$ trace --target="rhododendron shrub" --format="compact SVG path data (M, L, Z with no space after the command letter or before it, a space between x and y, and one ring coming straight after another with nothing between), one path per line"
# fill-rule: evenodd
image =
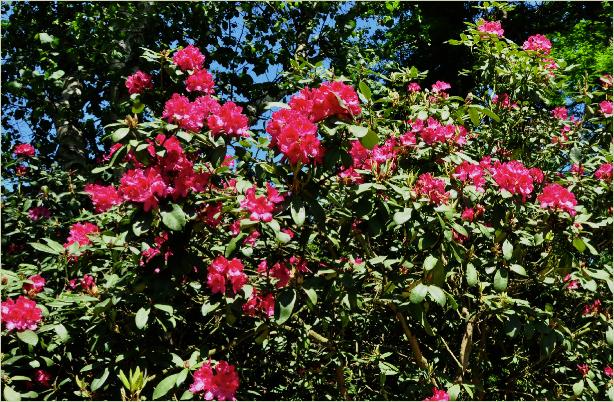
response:
M477 87L459 97L453 85L410 67L385 77L364 65L353 66L345 77L309 62L294 63L287 76L294 83L292 95L270 103L260 122L250 121L244 111L251 107L219 86L204 54L208 44L195 42L176 50L145 51L139 73L126 72L129 99L124 104L126 118L104 128L108 150L86 178L65 170L38 170L35 144L15 144L3 153L3 172L13 187L3 200L2 331L4 398L93 400L392 399L403 400L604 399L612 396L612 212L611 97L606 79L590 83L565 105L552 101L567 82L565 61L545 59L555 45L538 32L518 44L505 37L505 21L480 20L450 44L472 47L479 63L470 71Z

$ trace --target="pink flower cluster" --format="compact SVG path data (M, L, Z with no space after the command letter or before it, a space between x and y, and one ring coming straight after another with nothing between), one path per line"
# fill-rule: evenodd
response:
M19 332L27 330L35 330L42 319L42 312L35 302L23 296L20 296L15 300L8 298L7 300L1 303L0 308L2 323L5 328L9 331L16 330Z
M474 219L483 215L485 211L485 209L482 205L478 204L475 208L465 208L461 214L461 219L472 222Z
M81 279L75 278L71 279L68 284L68 288L72 290L76 289L79 284L83 291L89 294L97 294L97 288L95 280L91 275L85 274Z
M137 167L126 171L121 178L119 187L90 184L86 185L85 190L90 196L97 212L103 212L116 205L120 205L124 201L142 203L145 211L156 208L160 199L170 196L175 200L186 196L190 191L203 192L209 181L209 173L195 173L193 163L185 153L176 137L167 137L160 133L155 139L155 143L150 141L148 152L153 159L153 164L144 169L136 159L132 160ZM155 145L161 146L165 150L165 154L161 156L156 153Z
M412 82L410 83L409 83L407 88L408 92L413 93L418 92L421 90L421 86L416 82Z
M247 209L250 213L250 219L253 221L257 221L270 222L272 219L272 213L276 204L283 202L284 198L274 187L268 183L266 184L267 190L267 195L256 196L256 186L250 188L246 191L245 198L240 203L240 207Z
M331 116L336 116L341 118L357 116L361 114L361 109L359 99L354 88L339 81L333 82L324 82L317 88L305 88L291 98L289 102L290 109L300 112L313 122L316 123Z
M233 293L237 293L248 281L247 275L243 271L244 267L240 260L236 258L228 260L223 256L216 257L208 268L207 283L213 294L217 293L226 294L226 284L227 280L232 284Z
M541 194L536 197L542 208L559 209L568 213L572 216L576 215L575 207L577 204L577 200L572 192L558 184L552 183L545 186Z
M28 215L31 220L34 221L40 220L42 218L48 218L52 215L49 209L43 206L38 206L32 208L28 210Z
M189 92L200 92L206 95L211 95L215 92L214 89L214 83L212 75L205 69L201 69L196 71L188 77L185 83L186 85L186 90Z
M234 366L224 361L219 361L213 370L210 362L205 363L197 370L193 374L193 378L194 382L190 385L189 389L191 393L196 394L203 393L204 399L209 401L214 399L222 401L231 400L236 400L235 394L239 386L239 377Z
M567 120L568 116L568 112L566 107L561 106L559 107L555 107L552 111L552 116L560 120Z
M445 92L446 90L451 88L451 86L449 83L441 81L437 81L433 84L432 85L432 92L436 93Z
M516 102L512 102L510 97L508 93L503 93L499 95L494 95L492 99L493 104L495 104L503 108L510 109L510 108L514 108L514 109L519 107L517 103Z
M267 294L266 296L262 296L256 289L254 289L250 298L242 307L244 313L249 316L254 316L260 313L264 314L269 317L274 316L274 309L275 301L274 297L272 293Z
M212 133L215 135L223 133L230 136L235 136L248 137L248 119L242 112L243 108L230 101L223 105L214 113L210 114L207 118L207 124Z
M429 398L424 399L423 401L448 401L451 399L450 398L447 392L443 390L440 390L435 387L433 387L433 396Z
M523 50L529 50L538 52L547 55L550 53L552 45L550 41L545 36L540 34L535 34L537 35L530 36L524 43L522 47Z
M599 103L601 113L606 117L610 117L614 115L613 112L613 103L614 102L605 100Z
M150 75L146 73L141 71L137 71L136 73L130 76L126 80L125 85L128 90L129 94L140 94L144 90L148 89L152 89L153 87Z
M613 173L613 167L612 163L605 163L601 165L600 165L598 169L596 170L594 174L595 176L598 180L602 180L607 182L611 182L612 181Z
M583 310L583 316L598 314L600 312L601 306L601 300L597 299L590 305L584 305Z
M91 244L91 239L90 241L89 235L94 234L99 232L99 228L94 224L87 222L85 223L77 223L72 225L69 234L67 241L64 245L65 248L67 248L73 244L76 243L81 247Z
M267 125L266 130L272 137L270 146L275 147L288 159L291 164L301 163L306 164L312 161L319 164L324 154L324 150L317 136L317 127L304 113L291 109L282 109L273 113L272 118Z
M411 126L411 132L415 134L419 134L427 145L431 145L435 143L454 143L461 146L466 144L467 131L465 127L463 126L451 124L443 125L439 121L432 117L429 117L425 124L424 120L416 119L418 120L408 122Z
M39 293L43 291L46 281L40 274L36 274L28 277L28 282L23 284L23 290L27 293L29 297L33 298Z
M519 161L509 161L511 162L502 163L496 162L491 169L492 175L493 178L499 187L506 190L512 194L521 194L523 203L533 190L534 175L539 175L540 172L534 171L533 173L528 169Z
M464 183L471 180L473 185L475 186L478 191L483 192L484 190L483 186L487 183L483 175L483 171L479 164L472 164L464 160L461 164L456 167L452 176L456 179Z
M500 37L504 36L504 31L501 26L501 22L499 21L489 21L481 20L478 24L478 31L491 34L495 34Z
M277 262L270 267L269 266L266 260L262 260L259 264L257 269L258 273L277 280L276 283L276 287L279 288L286 287L293 275L292 266L298 272L309 272L307 265L307 261L301 258L297 258L296 256L293 256L288 260L290 267L284 262Z
M13 154L17 156L32 157L35 155L35 148L30 144L19 144L15 146L13 150Z
M188 45L188 46L180 50L176 51L173 57L173 61L180 69L184 71L189 70L200 70L203 66L205 58L198 48L192 45Z
M447 203L450 194L445 191L445 183L442 179L438 179L434 177L429 173L425 173L420 175L417 182L415 186L415 190L418 195L426 196L433 203L439 205Z

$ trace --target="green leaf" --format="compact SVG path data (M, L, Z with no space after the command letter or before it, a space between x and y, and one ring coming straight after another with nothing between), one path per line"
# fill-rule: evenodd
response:
M135 322L138 329L143 329L147 323L150 311L150 309L146 309L143 307L138 310L138 311L135 317Z
M52 248L46 245L41 244L41 243L32 242L30 243L29 243L33 248L39 251L56 255L60 254L60 253Z
M441 306L445 306L447 298L444 292L441 288L438 287L433 285L429 285L428 288L428 292L432 299Z
M51 74L49 78L53 80L57 80L61 78L65 75L65 72L62 70L58 70Z
M372 96L371 90L370 89L367 84L363 81L362 80L359 84L359 88L360 92L367 100L371 100Z
M175 386L177 379L178 374L172 374L161 381L155 388L153 392L152 399L155 400L165 395Z
M469 263L468 262L466 269L466 277L467 283L469 287L475 286L478 282L478 273L476 269L473 264Z
M502 251L503 251L503 255L506 260L510 260L512 258L513 252L513 245L506 239L503 244Z
M429 289L429 287L421 283L420 283L411 290L409 298L412 303L419 303L423 301Z
M577 396L581 395L584 389L584 381L583 379L573 385L573 392L575 396Z
M176 386L180 386L186 379L190 371L189 368L184 368L181 372L177 374L176 382Z
M7 385L5 385L3 393L4 395L4 400L9 401L21 401L21 397L20 393L15 391L15 390Z
M378 362L378 366L380 370L383 374L387 376L390 375L397 375L399 372L398 368L390 363L383 361Z
M165 312L166 312L171 315L173 315L174 311L174 309L173 307L169 305L159 304L154 304L154 306L153 307Z
M586 377L585 379L587 384L588 384L590 388L594 393L598 393L599 391L598 389L593 382L589 377Z
M290 107L288 104L280 102L267 102L265 107L265 111L266 110L274 108L290 109Z
M54 36L48 34L43 32L44 33L39 33L38 36L41 43L42 44L52 43L54 39Z
M573 245L578 251L583 252L584 252L586 248L586 244L584 242L581 238L578 237L573 239Z
M219 307L220 303L221 302L218 302L214 304L210 304L209 302L205 302L202 306L201 308L201 312L203 316L206 316L210 313L214 311Z
M130 129L126 127L122 127L113 132L112 136L111 137L114 142L118 142L122 140L123 138L127 136L130 131Z
M360 143L366 148L368 149L372 149L379 143L379 139L378 134L374 131L370 129L369 129L366 135L359 139Z
M139 103L135 103L132 107L131 110L133 114L137 114L142 113L145 107L145 104L138 102Z
M468 109L470 119L474 126L479 126L481 122L480 119L478 111L474 108L469 108L469 111Z
M455 401L458 400L459 395L461 391L460 384L455 384L448 388L447 390L447 394L448 392L451 401Z
M359 139L367 135L370 128L366 127L359 126L353 125L348 125L347 127L350 133Z
M316 289L303 287L302 289L303 289L310 301L314 306L317 302L317 294L315 290Z
M304 224L305 218L305 208L302 200L298 199L293 199L291 203L291 212L292 218L295 224L300 227Z
M425 271L429 271L433 269L437 265L438 261L438 259L431 255L430 255L428 256L427 256L423 263L423 268Z
M510 270L518 274L523 276L527 276L527 274L525 268L517 264L513 264L510 266Z
M412 209L408 208L404 208L404 210L402 211L396 212L393 217L393 221L398 225L401 225L408 221L411 217L412 211Z
M60 254L62 254L65 250L62 244L59 243L53 240L48 238L44 238L44 239L47 243L48 246L53 249Z
M38 337L36 333L31 330L24 330L26 331L17 332L16 334L19 339L25 343L34 346L38 343Z
M95 391L104 385L109 375L109 371L106 367L103 373L100 377L94 379L91 384L91 391Z
M224 256L228 258L232 255L236 248L238 243L247 235L241 233L240 234L232 238L230 242L226 245Z
M503 291L507 288L508 280L508 271L505 269L497 269L497 270L494 277L494 286L495 290L499 291Z
M421 120L427 120L428 118L428 112L425 110L421 110L418 114L417 118Z
M161 211L162 220L163 224L168 228L174 231L179 231L183 229L186 223L186 217L184 212L180 206L174 203L172 206L173 210L169 212L167 211Z
M606 332L605 335L607 343L611 346L614 344L614 330L611 326Z
M292 313L296 299L296 291L293 289L286 289L278 297L275 302L275 319L278 324L282 324L289 319Z

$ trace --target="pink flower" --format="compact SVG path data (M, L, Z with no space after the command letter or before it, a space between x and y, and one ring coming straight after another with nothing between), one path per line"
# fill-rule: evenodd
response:
M266 129L272 138L270 146L276 146L281 153L285 156L291 164L295 164L299 162L306 164L311 162L318 163L322 158L324 151L317 136L317 126L310 121L307 117L298 111L287 109L281 109L272 114L272 118L267 125Z
M240 203L240 207L247 209L250 213L250 219L253 221L257 221L270 222L272 219L272 213L276 203L283 201L283 197L272 187L267 182L267 196L256 196L256 188L254 187L249 188L246 192L245 198Z
M571 173L576 174L580 176L584 173L584 168L580 165L574 163L571 168L570 171Z
M452 240L456 242L462 244L467 240L470 238L458 232L454 229L451 229L452 235Z
M77 243L79 247L85 246L91 244L91 240L89 238L89 234L94 234L99 232L99 228L94 224L88 222L84 223L77 223L71 226L70 232L67 241L64 245L65 248L67 248L74 243Z
M605 117L609 117L613 116L613 105L612 101L607 101L603 101L599 103L601 113L603 113Z
M222 132L230 136L237 136L248 137L248 119L242 112L243 108L232 102L227 102L217 111L207 117L207 124L212 133L215 135L222 133Z
M256 230L254 230L249 233L249 235L243 240L243 244L254 246L254 245L261 234Z
M29 283L24 283L23 290L31 297L33 297L37 294L43 291L46 281L39 273L28 278Z
M254 289L250 298L242 307L245 314L252 317L259 313L262 313L269 317L274 314L274 299L273 294L270 293L263 297L260 294L256 289Z
M589 371L590 371L590 367L586 364L579 364L577 365L578 371L584 376L582 377L586 377Z
M574 194L567 189L558 184L551 183L545 186L541 194L537 198L537 200L540 204L542 208L560 209L568 213L572 216L576 215L575 207L577 204Z
M109 151L109 153L103 156L102 160L106 162L110 160L115 152L120 149L123 145L120 143L116 143L112 145Z
M202 54L198 48L192 45L189 45L183 49L179 50L174 54L173 58L173 62L182 70L198 70L202 68L205 58Z
M542 183L544 179L544 175L542 170L536 167L529 169L529 173L533 179L535 183Z
M445 190L445 183L443 180L435 178L429 173L426 173L419 176L418 180L415 186L415 190L419 195L423 195L428 197L432 203L434 203L438 205L447 203L449 195Z
M411 93L418 92L422 89L421 88L420 85L416 82L411 82L408 86L407 88L408 92L413 92Z
M32 221L36 221L42 218L48 218L52 215L49 209L43 206L32 207L28 212L28 216Z
M451 86L449 83L441 81L436 81L436 83L432 85L432 91L435 93L443 92L444 91L451 88Z
M51 374L50 373L46 371L41 369L37 369L35 372L34 379L37 383L44 387L50 387L50 383L49 382L52 378Z
M143 203L144 212L146 212L158 206L158 200L167 196L171 190L164 181L158 168L153 165L145 170L139 169L134 169L126 171L120 180L119 190L122 194L124 199L135 202Z
M564 277L563 282L566 283L565 289L574 290L579 288L580 286L578 281L576 280L571 280L571 276L572 275L568 274Z
M614 376L614 372L611 366L607 365L603 370L605 375L612 378Z
M15 146L13 150L13 154L17 156L32 157L35 155L35 149L32 145L28 144L19 144Z
M460 218L466 221L473 221L473 220L475 216L475 212L473 208L465 208L462 213Z
M464 160L461 164L456 167L452 176L458 180L464 183L468 181L468 180L472 180L473 185L475 186L477 190L483 192L484 190L483 186L485 185L486 181L483 176L483 172L481 167L477 164L472 164Z
M124 201L121 196L114 186L103 186L95 184L87 184L85 187L85 192L87 192L91 199L94 205L96 212L100 213L104 212L108 210L114 206L119 205Z
M9 298L5 301L1 303L0 308L2 323L8 331L16 330L19 332L26 330L36 330L38 325L42 319L42 312L35 302L23 296L19 296L15 301Z
M191 103L187 97L175 93L165 104L162 117L171 123L175 123L185 130L196 132L200 131L203 127L205 115L199 103Z
M613 167L612 163L605 163L601 165L600 165L598 169L596 170L594 174L595 176L598 180L602 180L607 182L611 182L612 181L613 173Z
M196 91L201 92L207 95L210 95L214 93L214 83L212 75L205 69L196 71L188 77L185 83L186 85L186 90L189 92L194 92Z
M151 76L148 74L141 71L137 71L136 73L128 77L125 83L125 85L128 90L129 94L140 94L143 90L148 89L152 89L153 87L151 80Z
M530 36L524 43L522 47L523 50L529 50L538 52L546 55L550 53L551 47L551 43L545 36L540 34L535 34L537 35Z
M229 229L231 233L233 236L237 236L241 231L240 222L240 220L235 220L229 227Z
M90 275L85 274L87 275L84 275L80 283L83 290L88 291L92 289L96 284L94 278Z
M499 187L506 190L512 194L521 194L523 202L526 201L527 196L530 195L533 190L533 178L529 170L520 161L510 161L492 168L492 174L493 178Z
M518 108L518 104L514 102L512 102L510 96L506 93L502 93L501 95L497 95L493 96L492 101L494 104L498 104L500 107L509 109L510 108Z
M289 105L292 109L301 113L307 117L313 122L318 122L332 116L337 116L342 118L358 116L361 112L359 99L354 88L339 81L334 82L325 82L315 89L305 88L290 99Z
M431 145L434 143L455 143L462 146L466 143L467 130L463 126L451 124L443 125L438 121L430 116L425 127L423 120L417 120L412 123L412 132L418 132L427 145Z
M236 400L235 394L239 386L239 377L234 366L224 361L219 361L215 367L215 375L210 363L203 364L193 375L194 382L190 386L190 392L195 393L204 393L204 400L210 400L214 399L221 400Z
M402 146L412 146L416 145L416 138L415 134L411 131L408 131L399 137Z
M216 257L208 268L208 284L213 294L218 293L226 294L226 281L229 280L233 288L233 292L237 293L248 280L247 276L243 271L244 267L240 260L236 258L229 260L222 256Z
M429 398L424 399L424 401L449 401L450 398L447 392L443 390L440 390L435 387L433 387L433 396Z
M566 120L568 117L568 112L566 108L561 106L562 107L557 107L552 110L552 116L560 120Z
M491 34L495 34L500 37L504 36L504 31L501 26L501 22L499 21L489 21L481 20L481 23L478 23L478 31Z

